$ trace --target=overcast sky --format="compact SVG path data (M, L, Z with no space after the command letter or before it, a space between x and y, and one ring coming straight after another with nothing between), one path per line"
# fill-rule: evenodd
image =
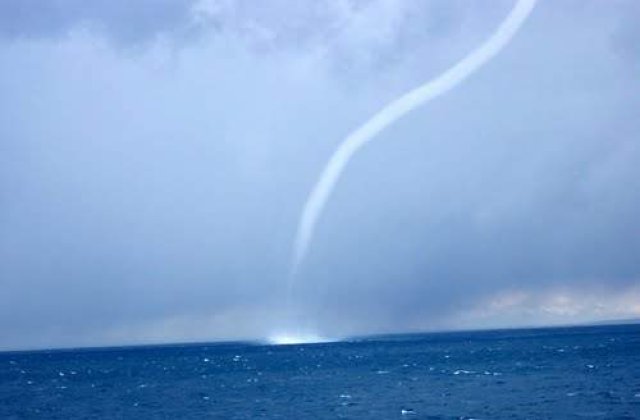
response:
M0 4L0 349L209 340L265 337L289 322L283 301L296 226L304 202L331 153L343 137L400 94L440 74L485 40L511 9L514 1L282 0L142 0L134 2L102 0L4 0ZM330 199L296 283L294 313L301 326L326 336L439 329L555 324L640 317L640 4L636 0L542 0L511 44L461 86L396 122L354 158Z

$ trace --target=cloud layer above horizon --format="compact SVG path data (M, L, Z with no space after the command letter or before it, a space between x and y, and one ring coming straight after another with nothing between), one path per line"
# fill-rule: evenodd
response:
M395 97L444 71L487 38L511 8L512 1L495 1L489 8L472 1L321 0L315 2L230 0L112 2L71 0L50 1L16 0L0 4L0 288L0 349L260 337L279 327L293 237L302 206L328 157L346 134ZM635 0L595 1L542 1L510 46L463 85L398 122L358 155L346 171L321 220L296 289L296 316L306 327L327 335L431 329L572 323L602 319L640 317L640 80L640 8Z

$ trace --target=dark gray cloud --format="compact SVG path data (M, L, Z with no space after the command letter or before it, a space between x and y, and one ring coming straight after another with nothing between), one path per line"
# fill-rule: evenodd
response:
M2 2L0 31L7 42L0 43L0 263L0 348L223 338L268 334L280 320L293 235L302 205L323 164L341 138L395 96L433 76L463 56L491 32L512 4L506 0L484 9L472 2L405 2L374 0L305 3L281 1L267 9L262 2L138 2L130 6L116 2ZM640 175L638 50L640 35L632 23L639 15L634 2L542 1L513 44L461 87L396 123L354 159L328 205L296 287L299 318L327 334L484 325L469 320L489 308L498 324L561 322L640 313L633 301L639 294L640 262ZM507 301L529 305L523 313L500 312ZM578 299L595 304L571 317ZM120 54L121 46L139 45L138 54ZM181 40L179 50L158 40L164 38Z
M194 1L186 0L147 0L131 2L100 0L54 0L43 2L35 0L26 0L22 1L4 0L0 5L0 34L6 38L43 38L66 36L71 31L84 26L104 32L117 43L124 44L137 43L151 39L160 34L176 32L183 30L190 15L190 8Z

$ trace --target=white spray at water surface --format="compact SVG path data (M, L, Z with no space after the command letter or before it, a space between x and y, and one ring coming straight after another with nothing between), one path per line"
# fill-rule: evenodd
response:
M354 155L366 144L387 127L411 111L455 87L501 51L510 41L534 8L536 0L518 0L509 14L488 40L458 63L436 78L412 90L390 103L362 125L348 135L335 151L326 165L318 181L315 185L305 204L299 224L294 244L294 252L289 280L288 293L291 296L295 278L300 266L306 255L318 220L341 174Z

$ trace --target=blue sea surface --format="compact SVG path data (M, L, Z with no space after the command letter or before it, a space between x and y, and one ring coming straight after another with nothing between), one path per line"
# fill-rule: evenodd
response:
M640 419L640 325L442 333L380 337L325 344L278 346L233 343L0 353L0 419L44 418L93 418L170 419L193 418L245 419L261 418L290 419L356 418L361 419L447 419L560 418Z

